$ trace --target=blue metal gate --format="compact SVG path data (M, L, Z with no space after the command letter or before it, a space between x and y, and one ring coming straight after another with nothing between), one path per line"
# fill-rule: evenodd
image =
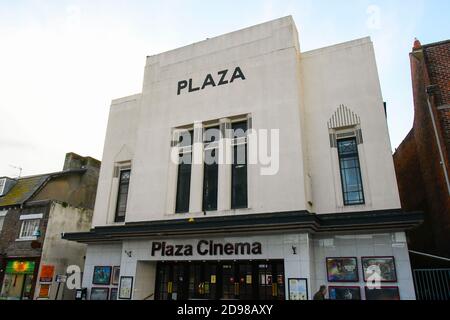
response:
M418 270L413 270L414 282L417 300L431 300L450 301L450 269L416 269Z

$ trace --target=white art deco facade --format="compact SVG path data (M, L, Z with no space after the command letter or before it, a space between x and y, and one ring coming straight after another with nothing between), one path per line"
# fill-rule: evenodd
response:
M147 57L142 93L112 101L92 228L88 233L64 234L63 238L88 244L83 283L92 299L151 299L310 299L322 283L329 287L330 298L393 299L416 299L404 231L420 223L421 214L401 212L383 101L372 43L368 37L308 52L301 52L296 27L290 16L152 56ZM250 161L252 148L257 144L249 133L263 131L278 132L271 141L271 161ZM376 266L382 289L375 291L366 289ZM231 163L206 163L207 156L231 159ZM171 161L173 154L184 159L201 159L192 163ZM245 150L239 162L235 161L239 152ZM208 132L220 132L215 140ZM279 140L278 151L273 145Z

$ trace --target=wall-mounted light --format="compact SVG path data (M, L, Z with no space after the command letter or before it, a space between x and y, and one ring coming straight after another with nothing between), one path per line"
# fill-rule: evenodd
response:
M133 254L132 250L129 251L125 250L124 251L129 258L133 257L132 256L132 252Z
M295 255L297 254L297 247L296 246L292 246L292 250L294 256Z

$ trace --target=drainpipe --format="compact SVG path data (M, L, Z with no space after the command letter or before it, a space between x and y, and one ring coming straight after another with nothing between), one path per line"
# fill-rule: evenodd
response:
M432 123L438 149L440 157L440 164L441 164L446 182L448 194L450 197L450 183L448 174L444 159L444 157L442 149L440 140L438 135L437 128L430 100L430 96L433 95L434 91L437 87L435 86L429 86L426 88L427 102L429 111Z

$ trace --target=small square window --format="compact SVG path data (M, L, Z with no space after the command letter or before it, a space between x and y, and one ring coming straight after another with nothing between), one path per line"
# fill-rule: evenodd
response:
M35 240L36 238L37 231L39 230L40 220L41 219L30 219L28 220L23 220L20 232L19 239L24 240Z

